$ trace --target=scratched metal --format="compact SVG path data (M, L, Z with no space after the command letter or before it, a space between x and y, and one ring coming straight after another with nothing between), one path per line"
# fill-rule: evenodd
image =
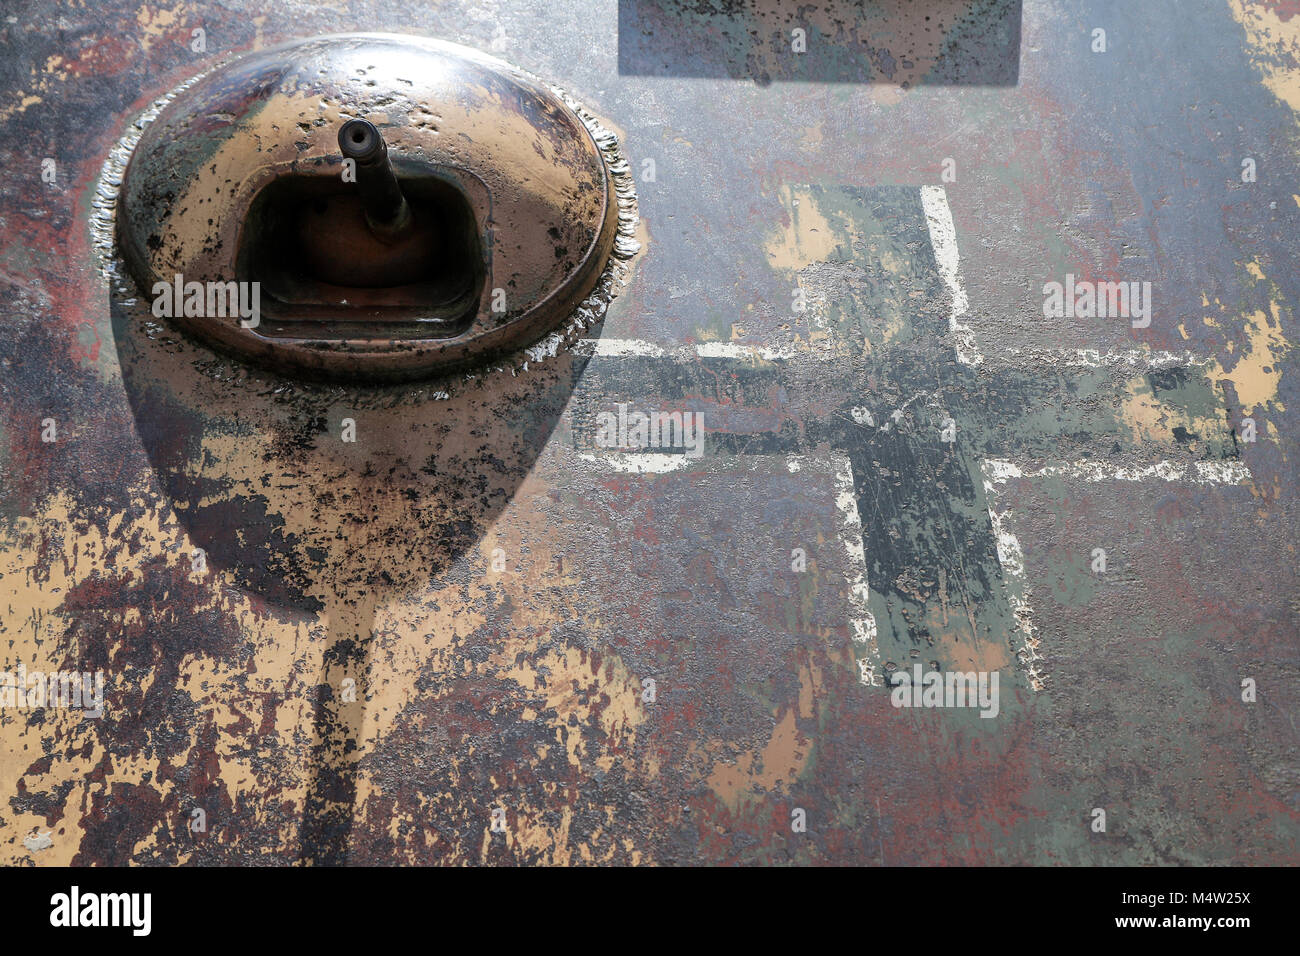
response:
M7 307L0 322L0 665L105 672L105 715L97 721L66 709L0 710L0 860L17 863L1296 863L1300 826L1300 603L1297 586L1295 302L1300 294L1300 11L1293 2L888 3L840 4L618 2L407 5L234 2L137 5L111 0L90 7L36 1L0 18L0 240ZM129 123L161 94L230 53L348 29L412 32L481 48L565 89L618 132L636 184L643 250L590 344L535 353L449 387L358 389L291 383L217 357L166 325L139 324L98 272L90 225L100 168ZM619 406L703 414L706 454L641 470L593 443L598 414ZM1000 673L1000 712L895 709L881 678L914 664ZM1043 283L1077 278L1152 282L1152 323L1043 316ZM941 187L954 230L946 244L924 187ZM806 23L806 53L786 46L795 22ZM40 179L42 157L58 164L53 186Z

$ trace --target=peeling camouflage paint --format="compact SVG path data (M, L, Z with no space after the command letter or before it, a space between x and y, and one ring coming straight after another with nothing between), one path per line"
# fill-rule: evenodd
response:
M1275 184L1296 180L1292 110L1271 93L1229 5L1173 12L1170 4L1017 5L1016 83L982 89L890 44L803 68L840 74L874 56L871 81L782 83L781 61L741 40L706 63L715 80L679 80L681 66L714 48L702 40L663 50L668 65L624 63L615 10L535 4L474 18L464 3L418 12L380 1L347 9L181 4L48 8L55 30L33 18L3 23L3 91L4 168L32 171L30 156L57 156L58 183L16 175L0 201L6 315L0 325L0 662L106 672L108 708L98 722L61 709L0 714L0 857L9 864L654 863L1293 863L1300 829L1295 711L1294 335L1296 203ZM658 182L637 185L652 248L594 336L658 344L658 355L560 353L435 396L433 389L363 391L287 384L218 359L167 327L130 327L96 271L87 231L93 181L123 122L208 62L188 49L191 25L205 26L214 55L357 26L433 34L507 56L617 120L632 163L657 158ZM1003 667L1003 707L996 721L965 711L895 710L883 688L862 686L836 468L850 462L880 662ZM709 454L688 468L633 475L582 458L594 413L615 401L704 413ZM1043 319L1040 288L1068 271L1097 278L1152 278L1162 305L1149 330ZM982 366L956 363L948 289L935 264L917 186L937 183L945 155L959 172L947 188ZM1230 464L1250 474L1244 483L1090 480L1060 461L1117 470ZM1045 685L1034 691L1012 586L1028 600ZM1235 182L1247 149L1274 178L1267 194ZM1201 363L1108 361L1124 351L1191 351ZM1085 38L1096 17L1110 24L1112 60L1092 60ZM1020 546L1022 578L1003 565L994 518ZM1183 48L1134 42L1177 18ZM1006 459L1026 467L986 491L984 463ZM698 342L728 343L746 358L677 353ZM1240 677L1255 676L1265 705L1242 706ZM1255 444L1237 440L1247 408L1262 424ZM1088 831L1091 807L1108 808L1109 834ZM961 75L1008 76L1005 57ZM1100 545L1112 570L1096 576L1087 557ZM59 421L59 442L40 442L43 418ZM835 36L818 7L809 38ZM344 416L357 422L356 444L338 440ZM793 288L808 290L809 311L791 311ZM685 16L674 36L698 36L699 19ZM791 832L794 809L807 812L808 833ZM951 418L958 441L936 438Z

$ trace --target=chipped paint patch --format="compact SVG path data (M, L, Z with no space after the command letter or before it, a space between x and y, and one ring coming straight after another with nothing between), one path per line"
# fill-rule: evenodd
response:
M44 101L41 96L32 94L20 96L17 102L10 106L0 110L0 121L7 120L26 111L30 107L39 104Z
M178 28L180 20L178 12L183 6L176 9L169 9L144 5L139 10L136 17L141 47L146 50L150 49L157 40Z
M1283 373L1282 354L1290 347L1282 331L1282 316L1277 302L1271 302L1268 313L1258 309L1244 317L1245 325L1243 331L1247 344L1228 368L1216 360L1206 371L1211 379L1220 383L1232 385L1245 414L1250 414L1275 400Z
M1065 479L1104 483L1119 481L1140 481L1157 480L1212 485L1235 485L1248 483L1251 477L1249 470L1242 461L1208 461L1180 462L1165 460L1142 466L1130 467L1101 462L1077 462L1057 464L1019 465L1007 460L989 459L982 463L987 479L996 484L1015 478L1059 477Z
M796 352L783 349L749 345L734 342L712 341L676 347L631 339L602 338L598 339L581 339L574 345L578 354L605 357L622 357L633 356L687 360L694 358L750 359L769 362L789 360L796 357Z
M703 358L758 359L765 361L787 360L795 357L795 353L787 350L747 345L739 343L718 341L701 343L695 347L696 354Z
M575 351L580 355L594 355L604 357L639 356L662 358L666 353L664 347L640 340L611 338L601 338L599 339L580 339L575 346Z
M1233 17L1243 26L1255 67L1262 75L1262 83L1270 92L1294 111L1300 114L1300 18L1293 15L1284 18L1267 4L1248 0L1228 0Z
M984 360L976 345L973 330L962 321L969 308L967 295L961 278L960 263L954 223L944 187L931 185L920 186L920 195L939 273L951 296L949 327L955 337L958 361L968 365L978 365Z
M812 189L785 186L780 189L780 202L783 214L783 222L780 228L771 235L765 246L768 259L773 268L795 272L810 265L830 258L836 250L837 241L829 221L819 208Z
M1180 377L1167 388L1156 388L1157 377L1145 374L1130 379L1124 383L1118 418L1130 429L1134 444L1167 442L1170 435L1181 436L1193 452L1203 453L1211 439L1222 431L1221 407L1214 393L1204 388L1204 378L1193 382L1183 381Z
M1284 371L1292 346L1284 331L1284 320L1290 321L1291 315L1285 294L1266 274L1265 263L1258 257L1239 263L1243 299L1234 304L1202 292L1201 301L1207 312L1201 320L1205 327L1216 330L1223 338L1221 348L1226 355L1217 356L1205 366L1205 375L1211 381L1232 391L1243 415L1248 416L1267 410L1284 411L1285 407L1278 397Z
M11 812L8 820L17 827L59 824L74 834L53 844L54 853L42 862L63 866L73 862L111 794L152 788L157 806L189 810L176 772L194 762L204 764L203 785L230 797L250 788L294 799L283 778L295 768L308 777L299 748L278 749L276 770L249 760L264 728L288 742L309 720L292 690L310 646L307 629L296 621L279 619L218 576L187 575L192 546L170 509L153 507L147 482L135 491L132 510L124 513L80 506L68 495L53 496L30 518L20 519L0 542L0 604L4 609L1 632L15 649L5 668L20 660L31 670L49 671L90 660L109 672L108 721L85 721L65 710L47 712L40 722L30 715L0 716L0 805L15 809L35 794L47 810ZM110 715L145 710L156 682L160 690L174 684L191 709L183 725L168 717L159 728L168 745L112 753L103 735L122 729ZM247 634L247 655L217 660L205 652L219 635L203 632L217 620L228 622L220 630ZM161 667L146 663L164 645L176 652ZM87 775L86 766L111 762L110 777ZM157 839L147 838L130 849L146 856ZM61 742L40 760L43 738ZM11 838L2 859L19 863ZM288 846L295 835L286 829L277 835ZM158 824L145 817L139 825ZM260 828L250 819L250 833Z
M635 453L610 451L596 454L583 452L578 455L581 460L608 468L614 471L635 474L653 473L660 474L683 469L700 460L683 454L645 453Z
M23 839L23 845L29 850L34 853L48 849L53 846L52 833L48 831L44 833L34 833L28 836Z
M862 523L857 500L851 464L847 457L840 456L833 462L836 494L836 505L841 521L841 537L847 558L848 594L851 633L858 650L859 679L864 685L880 687L878 633L876 621L869 607L870 592L868 582ZM792 472L801 470L813 461L809 459L792 456L787 459L787 466Z
M734 809L749 801L761 799L769 792L791 783L801 775L813 743L798 729L795 709L787 709L774 724L770 738L759 753L743 752L735 760L717 763L706 783L726 805Z
M1041 643L1035 626L1030 597L1030 589L1025 580L1025 567L1023 550L1018 538L1010 529L1009 520L1011 513L1009 508L997 509L994 505L997 484L1009 477L1014 466L995 460L986 460L980 462L988 514L992 527L998 559L1004 574L1004 588L1006 599L1011 610L1018 638L1017 659L1025 670L1029 685L1033 691L1041 691L1046 685L1047 677L1042 668L1042 656L1038 653Z
M1003 351L997 356L999 360L1022 367L1029 363L1057 368L1111 368L1126 367L1140 370L1182 367L1189 368L1202 368L1210 365L1210 360L1189 351L1177 352L1143 349L1035 348L1012 347Z

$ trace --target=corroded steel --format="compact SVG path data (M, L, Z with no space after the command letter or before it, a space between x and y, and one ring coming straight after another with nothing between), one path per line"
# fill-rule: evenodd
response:
M19 866L134 864L1293 864L1300 856L1297 444L1300 390L1294 355L1300 260L1300 9L1291 1L1021 3L1010 0L607 0L293 3L35 3L1 15L0 218L0 670L102 672L103 717L64 707L0 708L0 860ZM617 193L634 190L643 252L596 286L622 293L539 342L465 375L383 388L299 382L221 355L153 317L117 284L105 209L118 186L104 160L158 98L231 57L309 35L375 29L441 36L500 56L561 86L615 127L627 161L608 160ZM918 666L998 672L999 712L895 707L882 676ZM1150 279L1151 323L1044 315L1045 283ZM640 413L700 416L703 444L628 452L599 442L599 423ZM1011 930L1034 921L1033 896L1007 903Z

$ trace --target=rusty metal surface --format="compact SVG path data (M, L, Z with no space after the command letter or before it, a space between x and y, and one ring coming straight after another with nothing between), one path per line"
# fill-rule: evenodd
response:
M398 5L37 3L0 17L3 287L9 303L0 326L0 663L6 671L104 673L104 715L62 707L0 707L0 860L17 865L136 863L1295 863L1299 830L1295 303L1300 292L1300 10L1291 2L892 3L644 2ZM292 383L217 356L163 323L136 323L101 273L92 228L102 164L129 123L164 92L230 53L352 29L410 32L478 47L557 84L617 127L636 185L642 250L602 323L470 377L381 390ZM915 666L999 674L999 712L894 707L887 675ZM1149 323L1044 314L1044 285L1066 279L1151 282ZM704 444L610 448L600 428L630 411L700 415Z
M256 240L259 204L289 177L317 198L346 196L337 132L347 117L370 117L382 123L400 167L410 177L452 183L473 216L471 262L478 284L459 296L450 329L428 321L435 313L416 296L357 288L340 278L310 294L299 284L263 282L265 321L249 328L230 316L223 322L182 315L184 326L238 353L263 358L280 368L398 378L492 357L510 345L528 344L558 326L598 283L614 244L620 214L614 184L595 136L606 133L595 121L590 128L559 96L505 64L468 49L421 38L353 33L284 44L226 63L166 94L141 131L133 125L127 134L130 162L104 174L123 181L118 196L101 189L101 202L113 204L119 252L144 298L157 283L253 280L271 253ZM147 297L135 321L147 321L152 303ZM441 248L433 261L450 261L452 249ZM366 247L353 241L352 256L362 259ZM269 236L266 242L284 245L294 237ZM312 224L312 230L341 229L339 224Z

